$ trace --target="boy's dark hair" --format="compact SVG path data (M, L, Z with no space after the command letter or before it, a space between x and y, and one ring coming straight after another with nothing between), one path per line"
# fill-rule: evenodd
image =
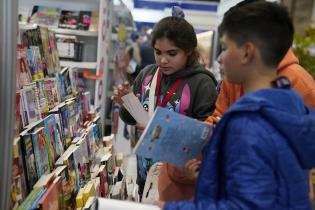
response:
M156 40L162 38L166 38L170 41L174 43L174 45L183 50L187 53L192 52L188 59L186 66L191 66L199 62L199 54L197 50L197 39L196 34L192 25L182 18L176 17L171 17L164 18L157 23L154 27L152 33L152 37L151 44L154 49Z
M275 3L267 2L260 0L248 0L248 2L242 2L228 10L225 14L219 29L220 36L226 34L231 39L236 42L239 46L249 41L254 43L259 48L264 64L271 67L277 67L291 46L293 40L294 28L290 17L286 8Z

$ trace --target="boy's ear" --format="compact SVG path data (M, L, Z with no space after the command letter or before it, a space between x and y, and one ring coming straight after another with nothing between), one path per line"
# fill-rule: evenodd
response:
M247 43L243 44L242 48L242 52L241 63L244 64L250 63L253 59L255 54L255 46L254 44L250 42L245 42Z

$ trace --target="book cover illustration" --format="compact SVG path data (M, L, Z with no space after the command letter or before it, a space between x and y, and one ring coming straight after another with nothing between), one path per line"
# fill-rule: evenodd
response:
M34 6L33 8L32 15L30 19L30 23L39 25L43 26L47 26L55 28L59 27L58 26L59 18L61 13L61 9L52 7L42 6Z
M50 167L48 155L48 144L47 146L44 138L44 134L43 131L44 127L42 127L33 132L32 135L32 139L35 157L35 159L37 175L38 178L42 176L40 175L46 174L50 172Z
M50 115L44 119L44 127L45 141L48 146L49 150L49 155L50 169L53 170L53 166L55 161L62 155L64 151L62 142L61 141L60 137L57 131L57 127L56 120L54 115Z
M62 10L59 22L59 28L76 29L78 28L79 16L79 11L76 11Z
M203 148L209 140L212 133L212 127L204 123L180 114L158 107L155 112L135 148L136 153L141 156L155 160L174 164L178 166L182 166L189 160L197 157L201 152Z
M35 184L38 179L37 176L35 160L35 157L33 149L33 145L31 137L31 134L27 133L22 133L21 136L21 150L23 158L23 162L25 174L27 187L29 193L33 189L33 185Z
M37 46L30 46L26 51L28 64L29 64L32 77L33 81L35 81L39 79L43 79L44 77L44 64L43 64L41 56L39 47Z

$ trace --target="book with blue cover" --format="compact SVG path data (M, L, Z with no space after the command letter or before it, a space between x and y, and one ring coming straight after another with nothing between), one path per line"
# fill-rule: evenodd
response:
M32 135L32 140L35 158L36 170L37 174L37 178L39 178L44 174L46 174L50 172L50 168L48 156L48 151L46 142L44 138L44 134L43 131L44 127L40 127L40 128L33 132Z
M160 161L165 162L179 166L184 166L187 161L197 157L209 140L212 134L212 126L188 117L169 110L167 109L158 107L149 122L135 148L135 152L139 155L146 158L150 158L156 161Z

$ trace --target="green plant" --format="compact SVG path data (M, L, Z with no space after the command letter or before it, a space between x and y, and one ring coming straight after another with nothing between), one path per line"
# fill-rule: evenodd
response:
M302 66L315 78L315 52L314 54L315 48L315 28L310 25L307 29L305 35L301 36L302 35L295 35L294 40L293 50L294 50L296 56L299 58L300 64Z

